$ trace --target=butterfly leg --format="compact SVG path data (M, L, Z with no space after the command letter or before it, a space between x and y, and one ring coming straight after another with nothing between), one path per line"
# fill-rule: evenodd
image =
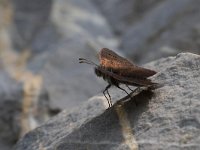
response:
M110 106L112 106L111 96L110 95L108 90L107 88L107 93L109 97L110 102Z
M125 93L131 97L129 93L124 89L122 88L118 85L116 85L119 89L123 90Z
M137 90L141 88L139 87L137 87L137 88L133 90L126 84L125 84L128 88L128 89L132 91L131 93L133 93L137 91Z
M126 84L125 84L128 89L133 92L135 90L133 90Z
M105 91L103 91L103 94L107 101L110 108L110 102L105 93Z
M111 84L110 84L104 89L103 93L108 102L109 107L111 107L112 106L110 94L109 94L108 90L111 86ZM107 90L107 93L110 99L109 100L105 93Z

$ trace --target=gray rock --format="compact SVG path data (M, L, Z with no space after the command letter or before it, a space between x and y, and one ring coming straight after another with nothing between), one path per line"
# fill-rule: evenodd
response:
M78 64L78 57L90 58L90 56L95 56L99 47L115 47L116 43L110 30L108 25L102 17L88 1L75 0L71 1L59 0L52 4L52 1L31 1L17 0L1 3L0 4L0 61L0 95L1 99L0 104L1 111L0 116L0 149L10 149L15 144L17 140L27 132L33 129L57 113L64 108L70 109L77 105L80 105L83 100L99 92L102 85L92 73L91 67ZM74 11L79 12L75 16ZM13 12L13 15L6 13Z
M61 110L65 108L70 109L75 106L80 104L86 99L96 94L103 89L103 82L100 82L94 75L91 66L83 65L78 63L78 58L82 57L94 60L98 60L95 57L100 48L105 47L110 47L115 49L117 45L116 41L108 25L104 19L92 4L87 0L84 1L80 0L57 0L52 7L52 11L50 19L51 24L52 28L56 31L57 40L53 42L51 41L47 41L48 45L50 45L46 51L44 49L44 52L34 56L30 61L28 65L29 69L43 76L43 84L49 94L50 100L50 104L53 109L59 109Z
M200 10L198 6L200 5L200 1L196 0L176 0L172 1L164 1L158 4L139 20L132 25L132 27L128 28L122 38L121 47L128 56L132 57L135 61L140 62L149 62L150 60L154 60L161 57L164 57L176 54L180 52L189 51L195 53L199 53L199 26Z
M50 115L49 116L50 110L48 104L49 104L48 99L48 97L46 97L46 93L45 91L41 91L40 96L39 94L38 98L34 99L34 95L28 95L29 99L27 99L24 83L13 79L7 71L1 69L0 78L0 107L1 111L0 116L0 145L2 149L11 149L13 145L17 142L18 139L27 132L33 129L48 119ZM34 101L31 101L32 96Z
M19 116L20 118L21 108L22 90L21 91L19 90L23 88L22 87L21 85L16 83L15 81L11 79L7 73L2 70L1 69L0 80L0 105L0 111L1 109L0 118L0 144L1 148L6 149L11 149L12 145L14 145L17 140L18 140L20 133L20 124L18 120Z
M149 1L141 0L125 0L127 1L119 0L111 0L107 1L97 0L92 0L93 3L97 6L108 21L112 28L115 33L120 35L124 33L131 25L139 20L149 12L149 10L153 9L157 4L158 3L159 3L164 0L162 0L156 1L158 0L147 0Z
M53 41L52 38L52 32L50 32L49 36L44 36L46 30L47 30L48 26L49 18L51 11L52 4L52 0L44 0L42 1L38 0L34 1L28 0L12 0L14 14L13 12L13 20L11 36L13 45L17 51L22 51L27 48L33 48L31 49L34 53L42 51L47 47L45 40ZM37 39L42 35L43 35L42 39ZM43 43L39 42L42 40Z
M27 67L32 73L41 75L42 79L42 85L48 93L50 100L50 107L54 110L61 110L65 108L69 109L76 105L79 105L83 99L87 99L96 94L103 88L103 84L94 76L89 66L78 64L78 58L81 57L92 59L94 60L99 49L103 47L110 47L115 49L117 45L117 42L110 30L110 28L104 19L92 4L87 0L83 1L79 0L58 0L53 3L50 1L43 1L39 3L36 1L24 2L24 0L13 1L14 11L15 11L14 15L11 35L14 49L20 51L20 52L29 51L31 55L27 62ZM83 88L83 86L89 88Z
M10 1L2 1L0 4L0 39L0 101L0 149L4 150L8 150L12 148L12 147L22 135L34 128L49 118L49 109L47 93L43 87L40 87L38 92L34 85L35 80L30 72L24 68L25 64L23 56L21 58L12 48L11 43L11 38L9 35L10 19L12 18L8 12L11 12L12 8L10 5Z
M78 58L81 57L89 58L96 55L97 51L100 47L116 47L116 41L106 22L93 5L87 0L59 0L52 3L53 1L44 0L44 1L17 0L15 1L2 1L0 4L0 85L0 98L1 96L0 106L1 110L0 115L0 149L10 149L22 135L36 127L64 108L70 109L77 105L80 105L83 100L99 92L103 86L92 73L92 67L78 64Z
M15 148L18 150L31 150L42 149L51 150L55 149L62 150L74 149L78 150L87 149L137 149L139 148L143 150L167 149L174 149L195 150L200 149L200 122L199 99L200 95L199 91L200 85L200 56L189 53L181 53L174 57L164 58L147 64L146 67L157 70L158 73L152 77L152 80L161 84L162 86L152 91L141 89L132 94L132 99L126 99L126 101L119 101L112 107L108 109L105 98L101 95L96 96L92 98L83 105L71 111L65 110L41 126L25 135L17 144ZM112 95L113 100L117 100L124 96L123 92L117 90L113 90Z

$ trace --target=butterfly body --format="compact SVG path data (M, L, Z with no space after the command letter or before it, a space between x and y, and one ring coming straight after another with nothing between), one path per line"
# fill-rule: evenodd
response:
M112 72L111 70L107 70L107 72L105 68L104 70L100 65L99 67L95 67L94 69L95 73L98 77L102 77L105 81L112 85L118 86L119 85L119 81L113 77L111 76Z
M96 64L90 61L83 58L80 58L80 63L85 63L95 65L94 69L95 73L98 77L102 77L108 84L104 91L103 92L104 95L108 101L109 107L112 106L111 99L111 97L108 91L108 90L112 85L117 87L122 90L128 94L124 89L120 87L120 84L124 84L130 89L128 85L132 86L141 87L150 87L157 84L157 83L152 82L148 77L152 76L157 73L156 72L152 70L140 67L132 63L128 60L120 56L111 50L107 49L108 48L103 48L99 53L99 57L100 65L96 65ZM104 92L107 92L109 99L107 97Z
M110 84L118 87L120 83L121 84L124 84L138 87L142 87L142 86L146 87L156 84L156 83L151 82L151 80L149 79L136 76L132 77L126 77L119 75L121 74L116 74L116 73L106 69L100 66L99 67L95 67L95 74L99 77L101 77Z

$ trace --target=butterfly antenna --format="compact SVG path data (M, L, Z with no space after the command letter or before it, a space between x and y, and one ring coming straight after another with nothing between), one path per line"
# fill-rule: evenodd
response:
M91 61L84 58L79 58L79 63L84 63L92 65L98 66L98 65Z

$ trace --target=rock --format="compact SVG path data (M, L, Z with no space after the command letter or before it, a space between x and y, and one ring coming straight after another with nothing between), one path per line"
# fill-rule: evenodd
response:
M47 93L43 87L40 87L41 80L40 76L34 75L29 71L25 69L26 65L25 61L26 59L27 53L23 53L21 56L12 49L11 43L11 39L9 35L11 20L11 14L12 10L10 5L10 1L2 1L0 5L0 59L0 110L1 108L0 117L0 145L1 149L6 150L10 150L17 140L27 132L33 129L45 121L51 116L49 106L48 97Z
M57 109L61 110L65 108L70 109L77 105L80 105L83 100L88 98L96 94L103 89L103 84L94 75L92 71L92 66L83 65L78 63L78 58L82 57L94 60L97 60L96 56L99 49L103 47L111 47L115 49L117 45L114 36L111 31L107 23L104 19L100 14L90 2L89 0L81 1L83 0L59 0L54 2L52 9L51 16L49 16L50 31L55 31L52 35L47 34L47 36L53 37L56 41L49 40L51 41L37 40L45 42L48 47L44 48L44 50L38 54L33 53L33 56L28 63L28 68L34 72L42 75L43 79L43 84L47 91L49 95L50 101L50 105L52 109ZM37 34L37 38L42 39L46 39L44 36L40 35L41 31Z
M126 101L119 101L112 107L107 109L108 106L105 99L102 94L92 98L84 104L70 111L65 110L41 126L25 135L16 145L16 150L30 150L45 149L49 150L54 149L61 150L74 149L78 150L85 149L137 149L139 148L143 150L167 149L200 149L199 140L200 142L200 122L199 99L200 95L199 91L200 85L200 56L189 53L181 53L174 57L164 58L147 64L146 67L157 70L158 73L152 77L152 80L161 84L162 86L152 91L145 89L141 89L132 94L132 99L126 99ZM114 88L111 94L114 101L118 100L122 97L124 97L124 93Z
M92 74L92 68L85 65L80 65L77 58L82 57L96 59L95 57L98 51L102 47L109 47L116 48L116 41L109 27L104 19L90 2L87 0L83 2L80 0L59 0L52 4L52 1L44 1L39 3L36 1L25 2L24 0L16 0L18 1L13 1L14 13L11 24L12 30L10 37L12 38L10 42L13 46L13 51L18 51L20 56L24 53L28 53L25 63L28 71L38 75L41 77L41 85L46 91L49 97L51 110L61 110L65 108L69 109L80 104L83 99L87 99L96 94L103 88L103 84Z
M50 117L49 112L50 110L48 104L48 99L45 94L46 94L45 91L41 92L41 93L38 97L38 99L33 99L35 100L31 102L32 98L37 98L33 95L26 95L25 97L26 92L24 88L25 88L23 83L18 82L11 77L9 73L4 70L1 69L0 80L0 98L1 96L0 105L1 112L0 115L0 145L3 150L11 149L13 145L17 142L17 140L27 132L33 129L45 121Z
M1 70L0 79L0 98L1 96L0 105L1 112L0 115L0 142L1 148L6 149L11 149L12 145L14 145L17 140L18 140L20 133L20 125L18 117L20 116L21 105L22 93L22 89L21 91L19 90L23 88L22 87L20 84L18 84L10 78L9 77L8 73L5 73L7 72Z
M0 105L1 110L0 117L0 145L1 149L9 150L15 144L17 140L27 132L33 129L48 119L52 115L57 111L49 108L49 100L47 92L41 83L41 76L37 75L26 68L27 58L29 52L16 53L17 48L13 50L11 38L9 34L9 28L12 22L12 8L9 2L4 1L0 5L1 10L0 31L0 66L0 94L1 98Z
M59 136L55 136L55 143L64 139L70 138L74 140L75 132L74 127L80 132L86 132L84 126L92 125L90 130L97 132L92 124L86 124L92 121L98 124L101 129L104 123L113 124L109 121L117 122L118 115L116 113L119 113L117 105L104 113L105 108L102 103L102 99L106 102L104 98L94 98L89 102L82 104L88 98L98 93L105 87L105 83L97 79L92 72L92 67L78 64L78 58L82 57L96 60L95 56L101 47L107 47L114 50L118 47L118 41L112 31L105 18L107 18L109 23L120 39L122 34L121 49L125 51L129 56L140 62L151 60L158 57L171 55L177 53L177 48L184 50L189 48L194 49L199 49L199 16L198 1L193 0L171 1L159 1L154 0L144 1L127 1L125 2L117 0L107 1L74 0L38 1L23 0L9 1L3 0L0 5L0 84L1 106L2 110L0 114L0 147L4 149L10 149L20 136L33 129L63 109L67 109L61 114L60 118L67 117L60 122L60 128L59 132L54 122L58 121L56 117L48 122L56 129L48 132L52 137L54 130ZM112 97L116 100L124 95L111 90ZM99 123L97 117L104 118L106 114L110 120ZM115 125L113 129L120 129L115 133L121 132L121 125ZM66 121L68 129L63 132L63 125ZM97 5L105 16L102 16L97 9ZM58 144L59 149L68 145ZM138 54L133 48L139 50L143 54ZM107 142L110 136L106 136L105 141ZM156 69L161 65L155 64ZM129 101L122 106L126 107ZM35 130L34 132L43 128L42 127ZM98 135L99 139L104 136ZM45 146L49 145L42 141ZM148 47L150 51L145 51ZM106 145L104 141L99 141ZM117 137L113 138L120 141ZM126 143L120 146L126 146Z
M152 9L158 4L156 3L162 3L160 2L164 0L155 1L157 0L147 0L149 1L141 0L125 0L127 1L119 0L111 0L107 1L97 0L92 0L92 1L99 9L108 21L110 25L111 25L114 32L119 35L123 35L126 30L134 23L141 19L144 16Z
M0 94L1 98L0 105L1 110L0 117L0 149L10 149L17 141L17 140L27 132L35 128L64 108L69 110L77 105L81 105L81 102L102 90L103 86L92 73L92 67L78 64L78 57L93 58L100 47L116 47L116 41L108 25L104 19L95 8L88 0L83 1L79 0L69 0L47 1L38 1L23 0L9 1L3 0L0 4ZM77 14L74 13L76 9Z
M14 45L15 50L20 52L27 48L32 48L31 50L35 52L36 53L37 52L44 51L45 48L51 45L46 45L46 44L45 40L50 42L51 41L56 40L51 38L55 36L52 36L52 32L51 31L49 36L44 36L44 31L48 28L49 18L51 11L52 4L52 0L44 0L42 1L38 0L34 1L28 0L12 0L13 12L13 22L11 32L12 36L11 36L13 47ZM43 39L40 38L41 34L42 36ZM42 41L43 43L40 42Z
M195 53L199 53L199 26L200 10L198 6L200 5L200 1L196 0L176 0L174 1L163 1L147 12L141 19L136 22L134 22L130 28L128 28L122 37L122 41L120 46L123 51L130 57L135 61L142 63L151 61L161 57L164 57L177 54L178 53L187 51Z

